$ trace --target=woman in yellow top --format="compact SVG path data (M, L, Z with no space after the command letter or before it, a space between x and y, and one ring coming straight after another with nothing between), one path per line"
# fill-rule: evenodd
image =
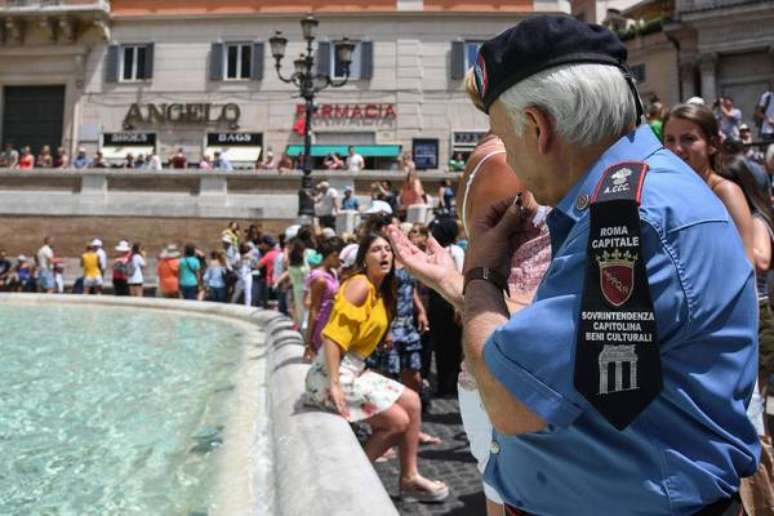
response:
M95 241L92 241L87 248L86 252L81 257L81 264L83 271L83 279L84 293L93 294L91 293L102 294L103 281L102 276L103 272L100 265L99 256L96 251L98 247Z
M365 421L374 431L365 445L365 452L371 461L376 460L395 444L399 445L401 468L399 492L403 498L419 501L442 501L450 493L446 484L424 478L419 474L417 466L417 452L421 418L419 397L413 390L407 389L401 384L371 371L365 370L365 360L375 349L385 336L395 309L395 279L393 253L388 240L375 233L369 233L360 240L354 273L339 289L328 323L322 331L323 351L318 354L306 377L306 394L308 402L321 407L334 410L350 421Z

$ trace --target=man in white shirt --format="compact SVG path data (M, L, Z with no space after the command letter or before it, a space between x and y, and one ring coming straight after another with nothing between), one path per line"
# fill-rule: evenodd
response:
M774 141L774 91L768 90L762 94L757 105L754 117L759 124L759 135L762 140Z
M53 293L55 288L53 265L54 252L51 246L53 240L49 235L44 238L43 244L37 252L38 280L41 289L48 293Z
M347 168L349 172L359 172L364 169L365 164L364 159L361 154L356 153L353 146L349 146L348 151L348 156L346 160Z
M94 238L91 243L94 248L99 260L99 265L104 274L105 271L107 271L107 255L105 250L104 250L102 241L98 238Z
M315 210L320 226L325 227L335 228L335 217L338 211L338 192L334 189L330 187L327 181L323 181L317 184L317 194L315 200Z
M720 132L727 138L735 140L739 140L739 128L741 121L742 115L740 110L734 106L734 100L730 97L721 97L718 102L717 118L718 118Z

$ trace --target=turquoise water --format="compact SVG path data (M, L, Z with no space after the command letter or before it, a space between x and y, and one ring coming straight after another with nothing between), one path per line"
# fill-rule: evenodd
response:
M239 327L215 319L182 315L172 312L117 308L0 305L0 504L0 514L81 515L176 515L205 514L212 508L215 462L236 370L241 359L243 338Z

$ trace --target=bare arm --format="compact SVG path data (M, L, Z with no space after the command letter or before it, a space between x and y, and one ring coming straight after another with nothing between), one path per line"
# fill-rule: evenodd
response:
M513 435L542 430L546 425L545 421L526 407L516 398L493 376L484 362L483 353L485 342L495 329L509 321L510 312L503 295L495 286L488 282L479 280L471 283L469 291L465 296L464 329L463 337L465 358L469 370L477 382L483 403L495 429L504 434Z
M714 190L725 206L729 213L741 237L748 258L753 265L755 264L754 237L752 216L746 200L742 191L735 183L725 180L717 184Z
M754 266L758 274L766 274L770 267L772 250L770 233L766 221L758 217L752 217L753 221L753 238Z
M317 278L310 287L310 302L305 339L307 346L311 346L312 342L312 337L314 330L315 322L321 306L322 297L326 287L324 278Z
M468 286L464 298L464 310L463 339L466 364L477 382L485 409L495 429L504 434L515 435L542 430L546 425L545 421L520 401L492 374L484 359L485 344L494 331L509 320L510 313L503 294L494 284L484 280L473 280ZM484 266L506 276L510 267L510 258L513 254L519 233L529 228L532 214L529 210L525 211L519 203L507 201L492 205L488 213L476 224L466 261L466 270Z
M418 289L414 287L412 297L413 301L417 314L418 329L420 333L426 331L429 327L429 322L426 310L419 296Z
M329 378L330 395L337 410L343 417L349 417L349 410L342 390L339 382L340 378L339 372L343 349L337 344L329 339L323 338L323 350Z

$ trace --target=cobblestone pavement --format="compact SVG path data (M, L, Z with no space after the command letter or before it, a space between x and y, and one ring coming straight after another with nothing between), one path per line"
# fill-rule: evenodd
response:
M427 477L446 481L450 488L450 495L444 503L438 504L404 503L397 499L398 490L399 464L397 459L376 463L375 468L395 503L397 509L401 515L440 515L477 516L485 514L485 504L480 477L474 458L470 453L460 417L457 399L435 399L433 401L429 414L423 415L423 432L442 438L442 444L431 446L420 446L419 459L419 471Z

